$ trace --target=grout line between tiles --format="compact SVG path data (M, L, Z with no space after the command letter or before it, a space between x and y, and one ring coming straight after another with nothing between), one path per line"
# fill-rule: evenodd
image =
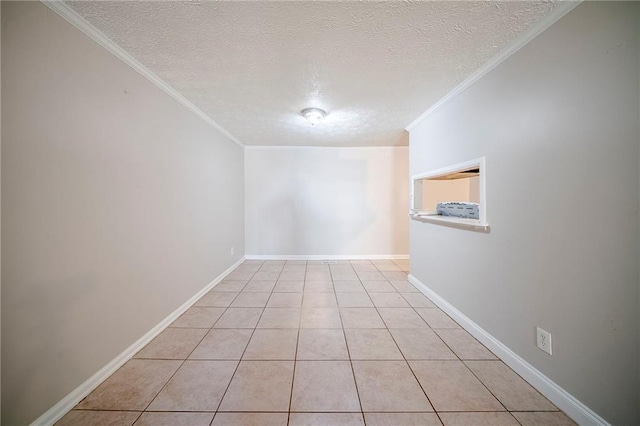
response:
M234 300L237 298L240 293L239 291L235 298L231 302L225 309L220 316L212 325L208 332L203 336L189 353L169 379L162 387L159 392L155 395L147 405L143 411L147 411L148 409L162 392L168 385L175 376L179 370L183 367L186 362L196 349L199 346L215 325L223 316L229 309ZM240 290L241 292L251 279ZM256 272L255 272L250 276L253 277ZM222 283L226 278L226 277L221 281ZM235 270L231 272L232 274ZM239 361L238 364L239 366ZM221 400L222 402L222 397Z
M360 393L353 366L353 361L350 352L349 346L346 335L344 324L342 318L342 314L339 305L337 309L339 315L342 327L341 328L346 348L353 379L356 390L357 395L364 426L366 426L366 419L364 413L360 396ZM332 280L333 285L333 276L330 268L330 273ZM336 294L336 303L338 306L337 296ZM358 276L358 280L362 286L362 284ZM335 285L334 288L335 291Z
M303 290L300 307L300 316L298 324L296 342L296 347L294 357L293 373L292 378L290 396L287 417L287 425L289 425L290 421L292 404L293 390L295 382L295 376L297 364L297 355L299 343L300 332L302 317L302 307L304 300L304 285L305 287L307 268L305 263L305 270L303 282Z

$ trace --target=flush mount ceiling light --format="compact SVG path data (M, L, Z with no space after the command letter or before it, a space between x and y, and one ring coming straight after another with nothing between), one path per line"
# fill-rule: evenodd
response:
M327 114L324 110L317 108L306 108L301 111L302 116L303 116L312 124L310 125L314 125L327 115Z

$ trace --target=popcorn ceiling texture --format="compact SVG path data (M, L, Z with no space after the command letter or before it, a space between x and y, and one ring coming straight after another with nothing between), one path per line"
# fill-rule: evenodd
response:
M247 145L385 146L408 144L403 128L510 43L514 38L552 10L555 5L552 1L512 2L197 2L81 2L68 3L84 18ZM305 107L321 107L330 113L322 122L312 128L299 113Z

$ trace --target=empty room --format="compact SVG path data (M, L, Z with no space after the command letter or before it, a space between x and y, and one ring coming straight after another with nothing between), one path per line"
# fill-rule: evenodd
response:
M4 1L0 1L0 209L0 411L1 425L223 426L354 425L499 426L640 425L640 2L594 1Z

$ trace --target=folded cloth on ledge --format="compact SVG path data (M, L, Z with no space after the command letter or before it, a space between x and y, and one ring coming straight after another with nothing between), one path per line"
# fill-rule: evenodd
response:
M469 202L452 201L446 202L437 203L436 210L438 215L466 218L475 219L479 219L479 204Z

